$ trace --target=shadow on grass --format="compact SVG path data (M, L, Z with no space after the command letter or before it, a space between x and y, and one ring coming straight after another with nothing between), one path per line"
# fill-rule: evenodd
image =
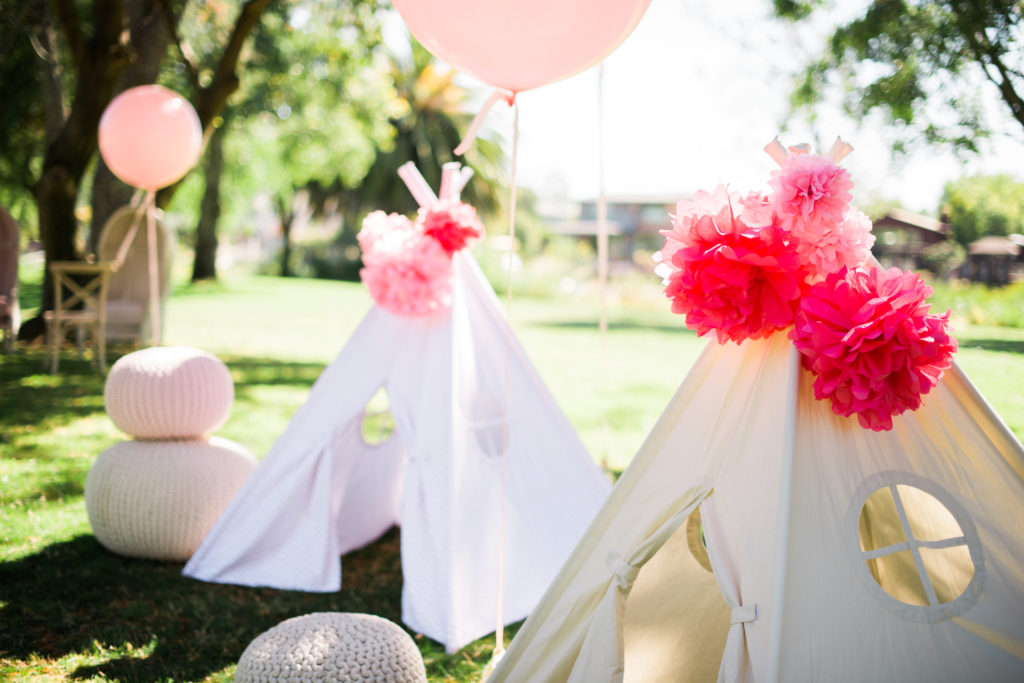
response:
M106 551L91 535L52 545L33 555L0 566L0 658L26 661L34 654L53 661L72 654L89 654L97 644L104 650L117 649L131 643L136 651L153 644L148 656L131 656L80 667L71 674L77 679L100 677L122 681L201 680L236 663L245 648L256 636L286 619L315 612L351 612L375 614L401 625L401 565L398 528L393 528L376 542L343 558L343 589L336 593L309 593L206 583L181 576L181 564L124 558ZM477 680L480 671L491 655L493 637L485 637L449 656L440 644L411 632L423 657L431 680ZM506 628L506 645L521 624Z
M248 387L256 385L286 385L311 387L326 367L323 363L309 362L286 362L274 359L224 355L219 357L228 365L234 380L236 391L244 393Z
M9 356L0 356L0 439L0 443L7 439L7 433L18 427L30 427L36 430L50 430L84 417L104 414L103 394L106 377L98 372L88 361L69 357L73 353L66 350L58 374L50 374L43 369L43 350L30 348ZM261 385L311 387L324 369L323 363L283 362L275 359L225 355L221 357L232 373L237 394L244 395L251 387ZM111 364L133 348L124 348L110 355L107 362Z
M1024 354L1024 341L1016 340L988 339L981 339L967 338L962 341L962 348L974 348L989 351L1006 352L1020 354Z
M320 611L360 612L378 615L400 624L402 579L398 529L392 529L374 544L343 558L344 586L340 593L319 594L203 583L180 576L182 565L124 558L106 551L90 534L50 545L32 555L0 564L0 659L26 662L35 654L49 661L107 651L110 660L79 667L72 675L77 679L100 677L123 681L201 680L234 665L251 639L287 618ZM42 372L42 350L25 349L0 361L0 460L37 456L47 475L38 477L31 491L18 494L39 501L79 498L89 461L56 455L46 444L62 438L58 434L34 448L32 433L54 432L73 421L103 415L103 377L86 362L62 360L59 376ZM323 370L321 363L284 362L263 358L224 356L240 396L264 386L310 387ZM475 680L491 653L492 642L486 637L449 656L437 642L413 634L432 680ZM101 434L87 437L98 441L117 437ZM506 629L507 639L515 633L515 627Z
M51 375L43 369L43 352L39 350L22 351L1 358L0 363L0 433L17 426L31 426L38 429L51 429L79 418L103 411L102 400L104 377L87 362L71 358L62 359L59 374Z
M114 680L199 680L236 662L251 639L285 619L314 611L370 612L400 623L401 570L397 529L392 529L379 541L344 558L344 588L340 593L319 594L203 583L180 575L182 565L124 558L106 551L92 536L80 536L14 562L0 563L0 657L27 660L32 653L52 659L90 651L95 641L107 648L130 643L137 649L155 641L155 648L147 657L130 657L79 668L74 674L77 679L101 675Z

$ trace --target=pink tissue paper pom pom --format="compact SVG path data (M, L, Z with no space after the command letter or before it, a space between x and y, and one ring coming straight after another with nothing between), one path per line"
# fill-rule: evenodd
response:
M376 304L391 312L405 316L426 316L450 305L451 293L452 261L438 241L419 232L409 231L399 248L381 250L376 248L371 255L364 253L365 266L359 273ZM382 238L374 246L381 247L387 240Z
M791 325L806 276L794 251L785 244L783 232L771 225L752 227L745 224L734 212L733 201L725 187L720 185L713 194L697 192L693 202L679 201L672 230L663 232L667 241L660 253L666 279L665 293L672 301L672 312L686 316L686 325L702 335L714 330L720 343L762 338ZM744 199L735 198L740 215L763 216L759 195Z
M449 255L464 248L470 242L483 236L484 228L477 216L475 208L462 202L450 200L440 200L428 209L421 209L417 219L425 233L437 240Z
M771 199L775 213L783 226L791 230L795 221L811 226L818 224L835 224L841 222L852 199L851 191L853 184L848 172L827 159L814 155L798 153L786 157L780 170L773 171L770 183L772 190Z
M407 241L411 239L416 230L414 225L406 216L395 213L388 214L380 210L369 213L364 219L361 228L356 237L361 247L364 263L372 262L375 257L403 249Z
M862 266L867 262L876 237L871 233L872 225L870 219L858 210L851 208L841 222L834 224L806 224L797 222L792 225L790 231L794 239L798 256L811 273L813 281L823 279L830 273L836 272L842 268L856 268Z
M934 387L950 364L958 345L948 330L949 312L941 316L929 315L930 305L926 300L932 291L917 274L893 268L887 271L872 267L864 269L842 269L810 288L801 301L789 336L802 356L802 365L816 375L813 387L817 400L829 399L836 414L844 416L856 415L861 426L877 431L892 429L892 416L919 408L923 396Z

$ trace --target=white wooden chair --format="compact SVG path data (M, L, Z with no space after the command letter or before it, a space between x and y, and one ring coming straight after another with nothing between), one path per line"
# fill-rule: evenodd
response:
M44 317L47 327L47 356L52 374L58 371L61 347L68 331L73 328L76 333L76 343L80 359L84 355L84 337L88 333L93 347L92 361L102 373L106 371L106 330L107 316L106 307L109 282L115 265L111 262L103 261L95 263L76 261L55 261L50 263L55 290L55 309L44 313Z

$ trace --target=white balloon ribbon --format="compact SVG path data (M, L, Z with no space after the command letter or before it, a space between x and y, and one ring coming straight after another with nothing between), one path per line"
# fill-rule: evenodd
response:
M463 141L454 149L454 154L461 156L468 150L477 136L484 119L494 105L500 100L505 101L510 107L515 105L516 97L515 93L502 90L496 89L485 102L480 110L474 118Z

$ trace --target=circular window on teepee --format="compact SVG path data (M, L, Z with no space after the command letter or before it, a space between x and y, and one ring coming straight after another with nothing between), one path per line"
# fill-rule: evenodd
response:
M984 576L983 554L976 528L956 500L935 483L909 473L892 471L879 473L862 484L855 495L848 520L851 536L857 540L856 561L858 576L871 593L891 611L908 620L928 622L937 622L964 613L976 603Z
M380 388L369 401L363 413L361 428L363 440L370 446L381 444L389 438L395 427L388 396L384 389Z
M699 505L689 516L686 523L686 534L687 542L690 552L700 565L703 568L709 572L713 572L708 553L706 539L701 519L700 510Z

